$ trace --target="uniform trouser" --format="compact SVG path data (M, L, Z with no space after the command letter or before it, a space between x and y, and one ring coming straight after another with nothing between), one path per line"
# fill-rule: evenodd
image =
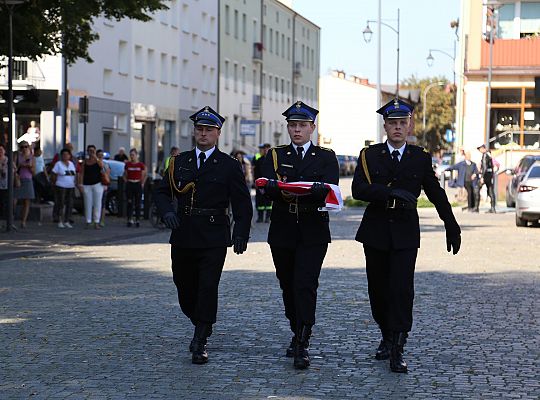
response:
M271 210L272 208L272 201L268 199L262 194L257 191L255 197L255 204L256 208L258 211Z
M297 329L304 325L311 326L315 324L315 317L318 281L323 261L327 251L328 244L310 246L302 245L296 248L287 248L270 245L273 260L276 270L276 275L279 281L282 293L285 309L285 314L290 323L291 330L295 333Z
M142 187L140 182L127 182L126 185L127 209L127 216L128 220L132 218L134 214L136 220L139 220L141 204L142 191Z
M214 324L216 320L218 301L218 287L227 251L227 247L205 248L182 248L175 246L171 246L171 253L173 280L177 288L179 303L182 311L192 322L195 325L199 322Z
M491 208L495 208L496 204L496 198L494 188L493 176L490 174L486 174L483 176L483 180L487 190L487 193L490 198L490 202Z
M380 250L364 244L364 251L366 259L366 268L368 284L368 291L370 300L372 315L382 331L407 332L411 330L413 319L412 315L414 294L414 272L417 253L417 249L389 250Z

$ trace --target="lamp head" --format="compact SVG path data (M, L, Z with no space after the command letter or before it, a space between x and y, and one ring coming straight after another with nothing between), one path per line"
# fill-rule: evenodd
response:
M373 32L370 28L369 23L368 23L362 33L363 33L363 36L366 43L370 43L373 33Z
M434 58L430 50L428 57L426 59L427 63L429 67L432 67L434 62Z

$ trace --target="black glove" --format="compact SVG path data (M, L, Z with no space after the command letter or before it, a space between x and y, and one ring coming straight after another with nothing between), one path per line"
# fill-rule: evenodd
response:
M327 186L323 183L319 182L314 182L316 183L313 183L310 189L312 195L318 199L323 200L325 199L330 189L326 187Z
M243 238L239 237L235 237L234 239L233 237L233 249L236 254L242 254L247 248L247 240Z
M410 192L404 189L403 189L393 188L390 193L390 197L411 203L415 203L417 202L417 198Z
M462 235L458 234L456 235L448 236L446 237L447 249L448 252L452 251L452 252L455 256L459 251L461 243L461 236Z
M281 191L278 186L278 182L279 181L271 179L273 180L268 180L268 181L264 189L265 190L265 194L268 198L272 199L276 199L279 198Z
M180 226L180 221L175 212L167 212L162 218L163 221L166 227L172 229L178 229Z

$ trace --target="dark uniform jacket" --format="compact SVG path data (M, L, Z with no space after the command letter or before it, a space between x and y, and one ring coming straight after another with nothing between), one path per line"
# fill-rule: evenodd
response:
M190 182L195 183L195 188L188 191L184 194L177 193L170 181L168 172L154 192L154 199L160 215L174 210L172 198L176 197L178 201L177 214L180 220L180 228L172 231L170 241L172 245L185 248L198 248L225 247L231 245L230 219L226 212L230 202L232 206L234 222L233 237L241 237L248 240L252 215L252 206L250 196L240 164L237 160L216 148L200 169L197 169L197 160L194 149L177 155L174 159L174 170L174 185L181 190ZM205 215L198 215L190 208L199 209L216 209L215 213L204 211Z
M299 243L308 245L331 243L328 212L317 211L316 207L325 206L324 199L315 198L311 195L301 196L281 196L273 199L271 222L268 237L268 244L283 247L296 247ZM339 167L335 153L331 150L311 144L302 160L298 161L295 149L292 145L284 145L271 149L266 156L263 165L263 177L270 179L280 179L286 182L295 182L300 181L329 183L338 185L339 179ZM275 170L273 154L275 150L277 174Z
M430 155L420 147L407 144L401 159L396 169L394 170L391 157L386 143L372 145L364 149L367 167L371 180L370 184L364 171L361 152L352 183L352 194L355 199L364 200L370 203L366 209L356 236L356 240L372 247L384 250L416 248L420 247L420 240L419 217L416 209L387 209L387 203L390 199L390 191L394 188L405 189L418 197L423 189L428 198L435 206L440 218L444 221L447 236L456 236L461 232L453 214L445 192L440 186L433 169Z

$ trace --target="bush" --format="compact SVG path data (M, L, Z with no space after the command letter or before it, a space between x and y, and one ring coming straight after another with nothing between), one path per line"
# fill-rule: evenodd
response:
M366 207L370 203L361 200L357 200L353 199L350 195L344 201L344 205L348 207ZM424 197L419 197L417 203L417 208L431 208L435 207L434 204ZM455 207L459 205L457 202L452 202L450 206Z

